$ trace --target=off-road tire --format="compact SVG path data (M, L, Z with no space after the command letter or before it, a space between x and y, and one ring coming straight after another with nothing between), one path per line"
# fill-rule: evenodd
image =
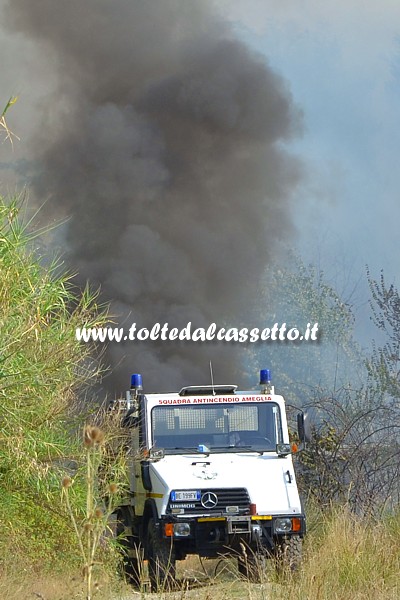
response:
M122 555L122 561L123 573L128 583L129 583L138 588L140 587L142 578L141 575L143 567L142 550L143 550L138 537L133 535L129 535L132 526L128 509L121 508L117 513L117 520L116 533L117 537L121 536L119 542Z
M292 573L296 571L300 568L302 557L302 539L298 536L292 536L287 538L283 538L277 543L275 553L276 570L279 575L283 575Z
M165 539L160 536L153 518L148 521L147 532L147 551L149 575L151 588L151 592L164 591L169 591L175 588L176 574L176 569L175 565L176 561L175 550L172 538Z
M248 550L245 555L238 557L238 570L240 575L248 581L254 583L261 583L265 580L266 566L266 559L265 555L259 553L255 553L250 550Z

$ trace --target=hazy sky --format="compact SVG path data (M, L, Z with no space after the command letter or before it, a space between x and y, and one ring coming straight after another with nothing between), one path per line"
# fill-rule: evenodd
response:
M400 137L400 3L396 0L329 0L322 2L318 0L215 0L219 7L234 23L246 41L266 55L270 63L289 83L292 94L304 113L304 135L293 146L309 165L308 185L304 189L305 200L299 200L297 218L301 235L300 247L315 261L321 260L321 266L330 273L342 268L350 273L353 282L363 275L364 264L368 263L376 277L382 267L390 281L400 279L400 263L398 252L400 163L399 159Z

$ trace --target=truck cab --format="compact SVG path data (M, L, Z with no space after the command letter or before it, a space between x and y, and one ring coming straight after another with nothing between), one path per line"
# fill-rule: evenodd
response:
M296 483L284 398L276 393L270 381L269 369L260 371L260 391L238 391L236 385L188 386L175 393L143 394L141 375L133 375L131 388L127 394L123 425L128 428L129 495L118 510L119 531L124 533L126 573L136 584L140 577L140 558L148 559L152 590L174 586L176 560L184 560L189 553L205 557L236 556L240 574L254 581L261 580L265 558L274 558L280 568L296 569L301 557L301 543L306 529L305 518ZM299 426L299 432L302 437L304 428Z

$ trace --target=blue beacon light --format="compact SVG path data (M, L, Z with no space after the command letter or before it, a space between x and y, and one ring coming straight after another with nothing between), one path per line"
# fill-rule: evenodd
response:
M126 402L127 410L130 411L134 410L138 411L138 398L142 389L142 378L141 374L131 374L131 385L130 389L126 393Z
M271 382L271 373L270 369L264 369L260 370L260 384L263 385L269 385Z
M142 389L142 375L140 374L132 374L131 377L131 389Z

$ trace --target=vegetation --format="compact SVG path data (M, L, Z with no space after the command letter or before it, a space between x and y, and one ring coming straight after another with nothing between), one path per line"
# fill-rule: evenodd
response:
M321 511L316 508L309 507L309 534L306 542L303 566L299 572L282 578L276 578L272 565L268 565L265 579L259 585L242 580L236 568L236 561L204 561L202 565L196 557L178 564L178 579L186 577L190 584L175 592L154 594L145 591L133 593L126 587L103 580L94 596L99 600L126 600L134 597L158 600L231 600L284 600L288 598L299 600L397 600L400 593L400 583L398 577L400 566L400 515L374 519L357 517L347 506L334 506L327 510ZM66 575L61 579L56 573L51 577L34 578L28 573L23 573L13 582L6 572L0 581L0 594L12 600L23 600L34 597L32 593L47 600L81 600L85 597L82 588L72 576Z
M84 510L77 511L71 500L71 489L75 482L71 477L65 476L62 481L63 497L72 522L83 566L84 579L86 583L86 600L92 600L95 584L94 575L94 569L100 544L108 529L110 519L117 505L117 499L123 490L113 481L107 482L107 475L111 474L103 472L104 480L99 477L105 462L105 432L97 426L86 425L84 429L83 444L85 455L83 479L82 483L86 499L86 505ZM112 562L110 551L105 553Z
M374 346L372 356L367 364L371 382L389 402L397 401L400 397L400 381L399 377L400 369L400 293L393 284L387 285L382 271L379 281L373 279L368 270L367 275L371 293L371 299L370 303L373 317L373 321L384 337L383 346L379 347Z
M358 599L383 600L395 599L399 596L400 586L398 575L400 564L400 520L398 515L376 519L357 516L347 505L339 505L323 511L309 509L309 524L310 532L306 545L306 555L304 567L291 581L281 587L275 597L278 600L289 597L296 599L320 600L354 600Z
M96 305L96 297L87 290L77 296L70 275L59 275L60 263L56 260L44 267L33 250L36 235L29 233L31 223L23 224L18 214L20 203L16 200L9 202L0 197L0 415L1 425L0 448L0 553L4 569L9 559L13 564L19 559L32 567L50 567L74 560L76 556L71 549L72 531L67 513L60 505L61 479L66 470L74 470L80 454L75 416L77 392L95 380L99 368L90 357L90 348L75 341L75 328L84 324L90 327L101 324L104 318Z
M364 374L362 353L354 338L354 317L351 304L342 298L338 292L327 281L324 273L312 265L305 265L299 256L291 255L285 266L270 264L265 273L263 298L261 304L263 313L258 316L258 321L268 326L275 323L286 323L288 328L295 327L304 332L308 323L319 323L318 341L281 341L259 344L252 348L251 365L266 365L272 369L273 379L279 386L280 392L290 404L303 405L313 397L335 393L349 381L356 381L359 386ZM255 372L255 366L251 366L248 372Z
M16 102L18 98L16 97L10 97L0 116L0 131L3 135L5 140L8 140L12 146L14 137L19 139L10 129L6 119L6 115L8 111Z

